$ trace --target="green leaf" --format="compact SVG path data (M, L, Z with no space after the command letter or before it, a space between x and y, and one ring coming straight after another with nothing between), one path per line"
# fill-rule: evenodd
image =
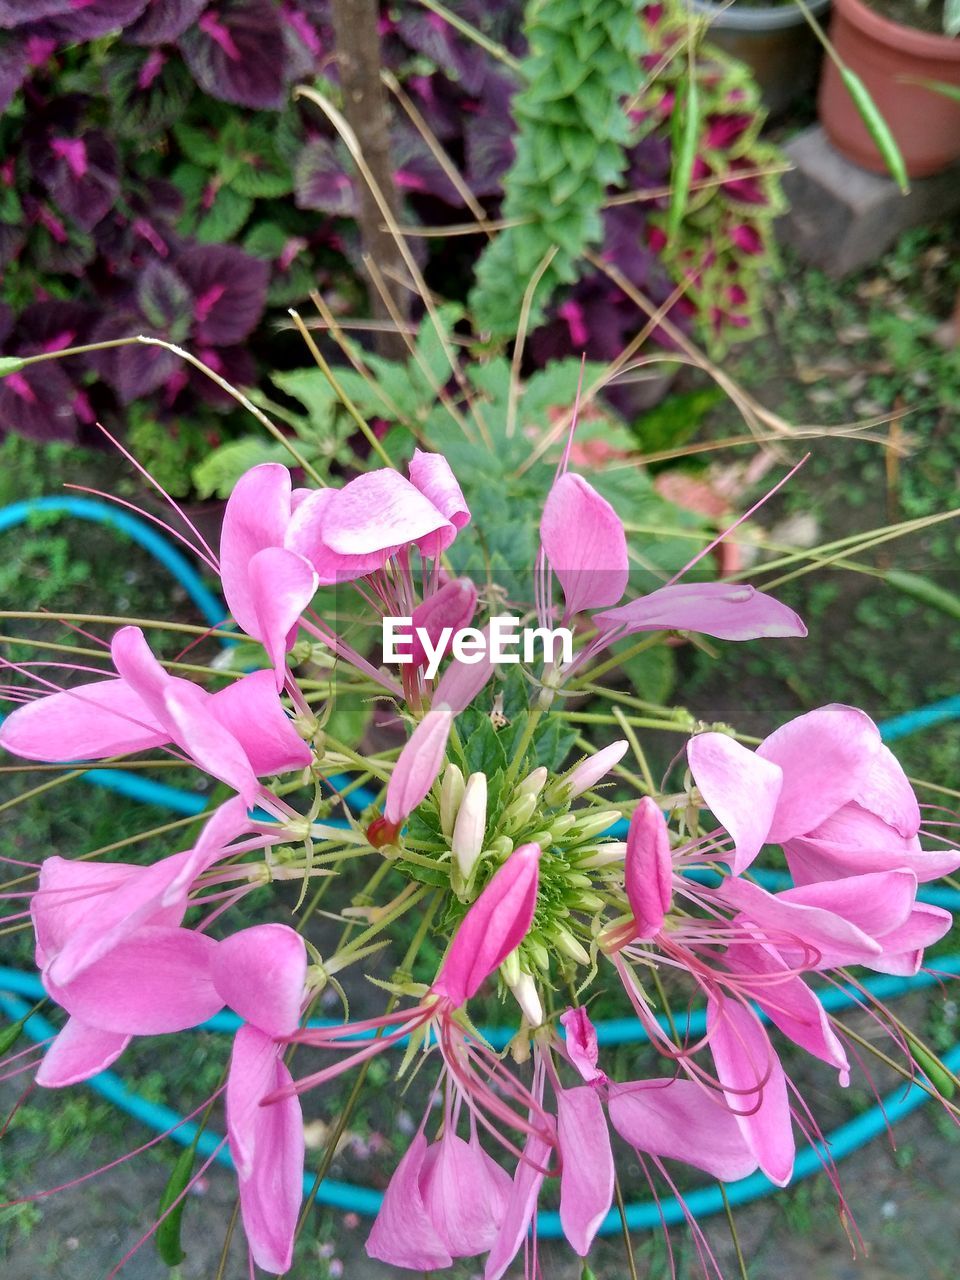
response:
M494 728L490 716L471 706L458 717L457 724L460 737L464 744L465 758L468 772L482 772L490 776L499 769L506 769L507 759L503 743Z
M682 445L695 434L707 412L725 399L723 391L715 387L708 387L685 393L671 394L660 404L637 419L633 425L633 430L640 448L646 453L655 453Z
M667 235L671 241L675 239L686 212L698 144L700 120L699 102L697 82L691 66L683 88L682 95L675 108L673 120L673 159L671 173L671 193L667 224Z
M868 89L860 77L848 67L842 65L839 69L843 82L890 174L904 195L909 193L910 185L905 162L898 144Z
M167 1214L159 1224L156 1234L156 1247L161 1260L169 1267L178 1266L186 1256L181 1245L181 1235L182 1217L186 1202L185 1190L190 1180L196 1152L192 1146L181 1152L170 1175L160 1200L158 1217ZM169 1208L181 1197L174 1207Z
M227 243L236 237L246 222L253 208L253 200L238 193L230 187L223 187L217 193L210 208L198 217L194 232L196 239L202 243Z
M290 452L277 441L258 437L250 437L231 442L216 449L194 468L192 474L194 484L201 498L217 497L227 499L241 475L252 467L265 462L279 462L289 465L291 460Z

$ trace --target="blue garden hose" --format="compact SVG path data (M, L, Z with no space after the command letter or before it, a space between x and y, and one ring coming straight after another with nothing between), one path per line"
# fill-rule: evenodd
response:
M149 524L123 510L94 499L73 496L33 499L0 509L0 533L25 522L37 511L54 511L115 528L152 554L186 590L212 628L221 626L226 609L183 555ZM821 1171L824 1152L834 1161L842 1160L921 1106L930 1097L918 1083L893 1091L884 1101L831 1132L824 1145L817 1143L797 1155L794 1182ZM101 1096L157 1133L171 1130L173 1140L188 1146L197 1135L197 1127L170 1108L149 1101L128 1088L116 1074L105 1070L87 1082ZM134 775L92 768L83 775L84 780L143 802L161 805L181 814L200 815L208 805L202 796ZM893 717L879 728L886 742L960 717L960 695ZM339 1209L373 1216L379 1209L383 1194L362 1186L326 1179L316 1191L316 1201ZM0 1007L13 1022L30 1013L21 996L40 998L45 994L38 975L0 968ZM663 1200L628 1204L625 1211L627 1225L635 1231L684 1222L684 1208L674 1196ZM865 979L864 985L876 999L887 1000L931 985L937 978L929 971L910 978L882 977ZM724 1187L731 1205L741 1205L771 1195L779 1189L759 1172ZM648 1038L636 1019L616 1019L597 1025L600 1045L639 1043ZM718 1184L695 1190L685 1196L686 1209L697 1219L725 1210L724 1198ZM853 988L825 988L819 998L830 1013L857 1004ZM960 910L960 892L936 885L922 887L919 896L926 901ZM37 1012L26 1020L25 1033L36 1042L48 1040L56 1030ZM537 1231L546 1239L563 1235L558 1213L540 1212ZM233 1032L241 1022L233 1014L223 1013L204 1023L204 1030ZM197 1153L211 1156L223 1139L206 1130L198 1135ZM937 974L960 976L960 954L937 958ZM702 1010L689 1013L685 1028L690 1035L702 1035L706 1017ZM784 887L790 880L783 872L760 872L757 877L771 888ZM503 1047L510 1035L501 1028L484 1028L484 1033L496 1047ZM960 1047L958 1043L942 1058L949 1071L960 1071ZM619 1214L611 1211L600 1227L601 1233L611 1234L621 1229ZM356 791L348 799L360 809L371 803L371 793ZM229 1151L225 1145L216 1153L218 1162L233 1167ZM309 1195L313 1186L313 1175L304 1175L304 1190ZM621 822L610 834L623 837L627 825ZM228 637L218 633L220 643L231 643ZM324 1020L315 1025L335 1025Z

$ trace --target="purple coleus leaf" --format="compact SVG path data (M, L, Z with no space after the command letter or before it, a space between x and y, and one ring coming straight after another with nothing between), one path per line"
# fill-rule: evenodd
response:
M515 155L513 118L510 113L511 92L497 92L497 105L493 105L485 98L480 110L465 115L463 124L466 161L465 176L472 191L479 197L501 195L503 177L512 164Z
M136 304L149 332L156 336L163 336L176 343L183 343L192 329L194 298L189 287L174 267L157 259L150 259L137 278L135 290Z
M50 17L37 28L37 33L63 42L86 41L97 39L123 29L138 18L146 6L147 0L83 0L79 5L73 0L61 6L56 16Z
M463 207L464 200L416 129L402 122L397 122L391 132L391 159L394 166L394 181L399 190L431 195L454 207Z
M0 436L11 430L41 442L75 440L80 424L77 411L80 394L75 378L84 368L78 360L72 359L31 366L0 379ZM88 308L78 304L55 301L37 303L26 308L15 325L11 325L11 312L0 317L0 337L5 353L24 356L60 350L84 342L88 333L90 314Z
M208 0L149 0L142 15L124 33L124 39L129 43L144 45L158 45L175 41L198 19L206 6Z
M29 72L31 63L29 58L26 39L18 36L4 36L0 42L0 111L4 111L23 84ZM0 9L0 27L2 27L2 9Z
M15 29L46 18L71 12L71 0L0 0L0 29Z
M180 37L179 44L186 62L199 85L210 95L223 101L258 109L280 109L286 100L286 41L279 11L271 0L218 0L204 11L199 20Z
M127 404L156 392L180 375L181 363L175 355L163 348L138 345L130 345L98 353L95 359L100 376L115 392L121 403ZM94 330L92 336L93 340L99 342L129 337L143 330L143 318L132 307L125 310L117 310L104 317Z
M327 138L318 136L311 139L301 150L296 160L294 169L295 201L298 208L317 210L335 216L354 217L358 214L359 203L355 184L344 169L344 164L333 143Z
M176 269L189 288L193 298L191 336L196 342L214 347L227 346L242 342L258 324L264 311L269 275L269 265L232 245L193 246L177 256Z
M51 128L42 138L35 138L30 145L28 153L34 172L60 210L85 230L89 231L106 215L116 202L119 193L118 158L113 143L101 131L85 131L76 134Z

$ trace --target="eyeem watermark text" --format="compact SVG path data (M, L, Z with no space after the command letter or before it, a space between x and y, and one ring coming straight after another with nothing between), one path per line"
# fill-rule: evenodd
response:
M444 627L439 630L412 626L412 617L387 617L383 619L383 663L409 664L414 662L414 635L425 654L424 673L429 680L435 677L444 656L450 652L455 660L470 665L486 660L497 664L534 663L540 655L547 664L567 664L573 659L573 633L569 628L521 627L519 618L507 616L493 617L485 629Z

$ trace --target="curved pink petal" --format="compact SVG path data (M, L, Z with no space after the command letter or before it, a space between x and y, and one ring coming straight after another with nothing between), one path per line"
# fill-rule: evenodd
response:
M409 479L450 524L451 528L441 528L434 541L434 546L421 547L425 554L434 555L446 549L453 541L457 533L471 521L470 512L454 473L442 454L425 452L416 448L408 465Z
M282 546L291 514L291 478L288 469L274 462L253 467L239 479L226 505L222 526L220 549L220 573L225 599L236 622L247 634L257 636L258 619L255 590L250 579L250 564L257 554L267 548Z
M298 1028L307 974L307 953L303 938L288 926L278 923L269 923L245 929L220 941L212 960L212 976L214 984L223 1002L242 1018L271 1037L280 1038L291 1034Z
M780 902L832 912L853 924L864 933L878 940L905 923L915 903L917 884L916 876L905 867L886 872L875 872L828 882L819 882L786 890L776 895Z
M711 998L707 1007L707 1033L719 1080L744 1139L765 1175L778 1186L786 1186L792 1176L795 1148L785 1075L779 1060L762 1025L750 1010L728 999L721 1003Z
M917 835L921 822L920 808L914 791L900 763L886 745L881 744L863 782L852 798L855 802L893 828L904 838L911 838Z
M454 525L421 490L394 470L383 469L358 476L338 491L335 500L328 509L323 530L324 541L331 550L341 555L362 556L408 545L438 532L445 536L448 530L456 530Z
M302 1201L305 1146L302 1113L298 1098L294 1094L261 1106L263 1097L289 1087L292 1081L275 1042L252 1026L243 1026L236 1034L227 1085L227 1123L231 1151L237 1168L243 1225L255 1264L273 1275L284 1273L291 1266L298 1218Z
M300 617L313 598L319 584L319 578L309 561L295 552L279 547L271 547L258 552L251 560L249 566L249 587L257 624L256 632L249 632L262 642L275 672L276 687L278 691L283 687L287 652L295 645Z
M444 763L447 742L453 722L452 713L448 707L438 704L428 712L414 730L398 757L387 786L384 814L389 823L400 825L424 799L435 781Z
M33 918L40 937L38 915L50 909L69 908L68 897L73 896L81 910L73 909L74 918L60 949L49 961L46 974L59 986L68 983L142 925L176 926L181 923L186 910L186 884L178 901L171 901L170 887L181 881L184 871L193 861L192 850L167 857L149 867L131 866L124 869L128 874L111 882L109 877L80 874L99 872L93 863L66 863L72 870L64 870L64 860L56 858L47 859L42 869L35 903L41 902Z
M881 956L871 960L869 967L879 972L901 976L914 976L922 966L924 949L938 941L948 933L953 924L953 916L949 911L926 903L916 903L907 921L885 935L881 940L883 951Z
M629 746L627 740L618 740L588 756L577 765L568 776L569 797L573 799L590 789L603 778L622 758Z
M505 1212L510 1180L504 1172L502 1178L492 1173L489 1161L477 1143L468 1143L449 1130L445 1130L443 1137L429 1148L422 1165L419 1182L424 1205L436 1232L451 1257L471 1257L489 1249L495 1240Z
M849 803L836 812L809 837L795 838L784 843L784 853L795 883L799 885L875 872L905 868L913 872L920 884L935 880L960 869L960 851L949 848L923 851L917 838L907 839L892 830L878 818Z
M91 1028L75 1017L70 1017L47 1049L36 1073L36 1084L46 1088L60 1088L87 1080L112 1064L123 1052L130 1041L130 1037Z
M454 633L470 625L476 612L478 594L476 586L469 578L459 577L451 580L413 609L411 617L412 634L411 639L411 655L414 666L424 665L427 660L427 654L420 636L421 629L427 634L434 649L439 645L443 630L448 628ZM447 652L443 649L441 657Z
M562 1159L560 1213L564 1234L574 1251L582 1257L587 1255L600 1225L611 1207L614 1189L614 1162L603 1108L597 1092L588 1084L558 1091L556 1095L558 1139Z
M443 704L450 708L454 715L458 715L469 706L490 680L496 667L487 655L490 649L489 640L489 624L481 629L486 641L483 653L478 662L468 663L455 658L449 664L435 687L433 702L435 706Z
M173 738L186 752L197 766L237 791L248 806L252 808L259 790L257 777L246 754L238 741L213 712L211 695L186 681L172 681L164 699L167 715L173 728Z
M531 925L536 905L539 870L540 846L532 843L518 847L497 871L468 911L458 929L431 990L447 997L457 1008L474 996L484 981L523 940Z
M774 731L757 749L758 756L779 766L783 773L783 784L768 839L776 843L810 832L842 805L849 801L866 781L881 744L878 729L863 711L840 704L831 704L795 718Z
M749 944L738 944L729 948L724 957L727 968L742 977L757 976L757 983L744 987L770 1019L782 1032L812 1055L836 1068L839 1072L841 1085L846 1087L850 1077L849 1063L843 1046L830 1024L827 1014L816 995L779 955L773 948Z
M748 1145L733 1114L705 1087L688 1080L669 1078L610 1085L608 1108L611 1124L624 1140L640 1152L663 1158L678 1160L704 1171L722 1181L735 1181L755 1171L759 1162Z
M642 940L653 938L661 929L672 899L672 863L668 828L659 807L649 796L644 796L636 807L630 821L625 858L625 890L635 921L635 937Z
M582 1078L589 1083L597 1080L606 1081L606 1075L597 1068L599 1055L597 1033L586 1009L582 1006L567 1009L559 1020L566 1033L565 1044L567 1056Z
M287 715L277 692L273 672L262 670L247 674L211 696L209 707L211 713L239 744L255 774L261 777L304 768L310 765L313 758L309 746L298 733L291 718Z
M483 1280L501 1280L522 1245L534 1218L538 1197L552 1149L551 1145L536 1128L529 1134L523 1150L523 1158L519 1161L501 1227L488 1256L483 1274Z
M747 919L759 928L760 936L800 968L824 969L852 963L868 963L882 951L881 946L873 937L828 907L789 900L782 894L771 894L757 885L741 879L726 879L717 891L725 901L742 912ZM896 905L901 919L906 915L900 902Z
M451 1266L453 1259L435 1228L424 1204L420 1189L420 1174L427 1152L427 1141L422 1133L418 1133L397 1166L391 1178L381 1207L366 1243L368 1256L394 1266L427 1272Z
M626 539L622 522L613 508L583 477L567 471L554 482L545 503L540 528L540 539L547 561L560 582L565 602L565 616L569 617L579 612L616 604L622 597L628 582L629 566Z
M745 747L726 734L709 732L695 735L687 744L687 756L691 772L706 806L734 840L733 857L728 859L733 874L740 874L750 865L768 838L784 778L780 767Z
M178 684L188 685L187 681L171 676L163 667L151 650L142 630L135 626L124 626L116 632L111 641L111 656L116 670L129 687L141 698L156 721L173 736L171 719L165 704L165 695L169 688Z
M594 616L594 620L602 631L624 628L627 635L640 631L657 630L691 631L726 640L741 641L757 638L804 637L807 633L806 627L795 612L775 599L747 585L713 582L668 585L627 604Z
M90 1026L124 1035L148 1035L181 1031L204 1022L224 1006L211 980L211 963L218 943L204 935L187 929L163 926L144 926L62 988L44 975L44 983L51 997L68 1012Z
M122 863L81 862L54 855L44 860L41 866L36 890L31 899L30 910L36 938L36 962L43 969L58 955L78 930L98 916L104 900L130 881L142 875L144 868Z
M39 698L15 709L0 726L0 746L11 753L32 760L50 762L97 759L136 752L167 743L170 736L136 692L122 679L108 679Z

